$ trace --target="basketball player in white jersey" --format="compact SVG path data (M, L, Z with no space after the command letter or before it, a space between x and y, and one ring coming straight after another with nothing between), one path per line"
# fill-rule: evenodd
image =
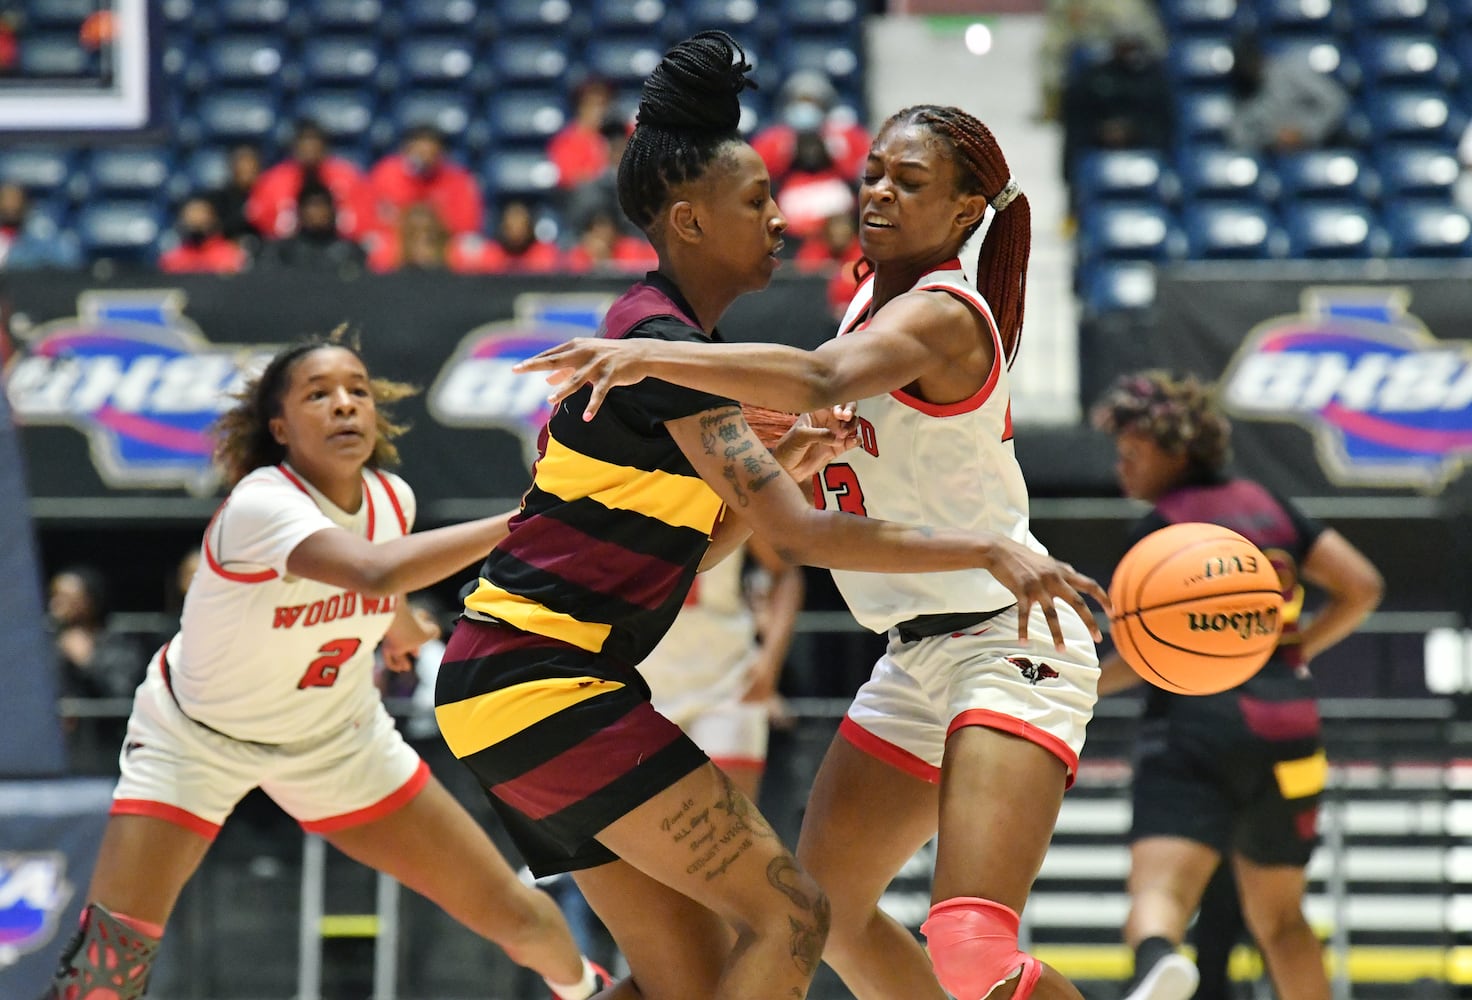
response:
M888 998L1038 1000L1081 996L1063 976L1018 949L1019 916L1046 851L1065 789L1071 783L1096 698L1098 629L1081 602L1053 601L1025 588L1017 593L983 570L932 574L833 574L858 621L889 636L889 648L860 690L818 775L805 816L798 858L831 897L834 919L824 955L860 1000ZM1013 451L1008 372L1019 342L1030 244L1030 209L989 129L959 108L918 105L887 120L870 149L860 193L860 237L867 269L836 338L812 352L771 345L686 345L578 340L543 353L520 368L552 371L556 401L591 383L590 411L612 387L651 376L771 408L806 411L851 401L860 444L818 475L822 503L830 509L947 529L989 529L1042 553L1029 528L1027 490ZM926 950L877 903L901 865L939 832ZM975 285L963 273L958 254L985 221L989 206L994 213L980 246ZM1107 608L1107 599L1091 581L1079 587Z
M479 560L506 532L506 515L410 535L416 501L406 482L380 467L398 459L392 440L401 431L377 405L405 397L409 387L371 378L357 352L336 335L283 349L247 387L216 427L216 461L233 488L205 531L201 564L186 592L180 630L154 657L137 692L120 761L121 773L79 931L65 951L45 1000L132 1000L144 994L154 954L175 901L237 802L258 785L303 826L361 862L396 877L542 975L559 998L585 1000L598 988L594 970L580 955L556 906L543 892L523 886L477 823L459 806L400 737L372 682L372 654L382 641L392 663L431 637L410 615L403 597Z
M680 727L749 798L756 802L766 761L771 717L779 678L804 596L801 569L782 560L767 544L753 536L741 549L699 574L674 624L638 669L650 687L655 708ZM757 567L750 575L744 571L748 551ZM759 588L748 582L749 577L764 578Z

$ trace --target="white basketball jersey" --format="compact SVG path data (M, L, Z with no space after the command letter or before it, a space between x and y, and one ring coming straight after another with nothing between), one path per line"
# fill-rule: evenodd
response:
M240 740L279 744L321 736L379 698L372 679L373 653L393 619L397 598L376 598L287 574L286 558L306 537L335 525L376 543L407 535L415 515L415 496L400 477L370 468L363 472L363 500L355 514L341 510L285 464L254 470L235 487L206 529L200 565L186 593L180 631L167 648L167 679L182 709L193 719Z
M669 631L638 669L650 686L657 708L663 699L698 690L711 692L714 696L739 695L745 688L744 672L740 669L752 654L756 641L755 622L743 591L744 548L732 554L712 568L698 574L685 603Z
M971 397L954 403L932 404L901 390L857 402L859 444L819 474L821 493L814 497L820 506L897 522L941 528L997 532L1040 552L1047 551L1030 535L1027 487L1014 454L1007 361L989 305L963 275L959 261L954 260L924 275L912 289L948 293L967 302L984 318L995 344L995 361L985 384ZM983 570L930 573L869 573L833 570L832 575L857 621L878 633L918 615L991 611L1016 603L1014 595ZM874 287L872 276L859 286L839 327L839 336L862 336Z

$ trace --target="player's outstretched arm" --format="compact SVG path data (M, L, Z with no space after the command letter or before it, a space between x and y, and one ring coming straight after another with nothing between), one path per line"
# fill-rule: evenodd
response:
M377 597L423 589L483 559L508 533L508 524L515 512L508 512L497 516L415 533L383 543L373 543L342 528L328 528L310 535L292 550L286 564L289 573Z

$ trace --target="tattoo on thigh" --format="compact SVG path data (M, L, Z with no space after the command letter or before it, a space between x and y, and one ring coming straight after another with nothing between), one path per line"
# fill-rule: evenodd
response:
M768 865L767 872L769 883L790 900L806 919L795 914L789 917L791 954L796 967L805 975L814 975L820 961L831 918L830 904L825 894L817 890L809 891L803 885L807 881L790 856L784 855L773 859Z

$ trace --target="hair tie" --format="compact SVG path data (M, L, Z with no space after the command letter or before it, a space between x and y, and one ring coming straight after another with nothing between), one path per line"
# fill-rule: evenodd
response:
M1000 212L1007 208L1021 192L1020 185L1010 176L1003 188L989 203L996 212Z

